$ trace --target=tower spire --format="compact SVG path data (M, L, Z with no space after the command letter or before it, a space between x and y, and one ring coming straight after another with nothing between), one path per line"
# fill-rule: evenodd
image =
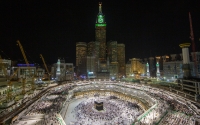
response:
M102 2L99 2L99 13L102 13Z

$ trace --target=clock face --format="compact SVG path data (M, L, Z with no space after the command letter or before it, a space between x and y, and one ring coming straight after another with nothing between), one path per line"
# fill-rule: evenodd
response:
M99 17L98 20L99 23L103 23L103 18L101 17Z

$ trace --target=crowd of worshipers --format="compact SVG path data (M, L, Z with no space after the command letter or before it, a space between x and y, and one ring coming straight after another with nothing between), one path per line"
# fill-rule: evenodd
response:
M75 125L91 125L95 124L96 125L100 124L109 125L128 125L134 122L134 118L135 120L141 113L142 115L142 110L135 104L131 104L126 101L124 101L117 99L110 99L105 100L104 105L105 109L101 112L94 109L94 100L96 99L86 101L81 103L76 107L74 111L75 115L73 116L78 120L73 123ZM162 119L161 123L165 124L171 124L190 125L194 124L194 117L193 119L194 112L184 103L182 103L175 98L168 94L164 94L156 89L154 91L153 89L150 91L146 91L152 98L156 98L158 102L158 107L156 108L145 117L138 122L140 125L144 125L149 123L152 124L156 122L156 117L163 117L159 114L165 114L168 108L172 108L168 111L177 111L177 113L168 112ZM52 90L46 95L42 98L34 105L30 108L33 108L25 115L30 116L41 114L44 114L45 116L43 120L38 123L43 125L51 125L59 124L56 114L61 110L63 103L66 99L64 95L68 94L63 90L68 90L70 89L69 85L56 90ZM137 88L141 89L141 87L137 86Z
M194 117L193 116L195 115L191 108L189 107L184 103L178 102L180 101L173 99L175 98L170 98L170 96L168 95L161 95L161 98L165 100L167 104L168 103L169 104L171 109L170 110L166 116L164 118L162 122L167 123L165 124L175 125L179 124L180 125L194 125L195 123ZM172 120L169 120L170 119Z
M112 98L114 97L91 97L86 100L82 102L78 105L75 108L72 112L77 120L77 121L71 124L78 125L122 125L128 125L134 122L132 121L144 112L143 111L137 104L136 104L129 102L125 100L115 99ZM95 101L102 102L103 102L103 106L105 108L101 111L96 110L94 104Z
M156 96L157 100L164 100L166 105L166 103L169 104L171 106L172 110L178 111L184 113L188 115L194 115L194 111L193 111L187 106L185 102L183 102L179 101L179 97L171 96L172 95L168 93L158 89L153 89L153 88L145 90L146 89L143 89L143 86L139 85L132 85L131 88L136 88L136 89L144 90L150 95L155 98Z
M166 103L167 103L171 106L172 110L178 111L186 114L187 115L194 115L194 111L193 113L192 109L189 108L186 104L179 101L175 98L170 96L170 95L163 94L159 91L154 91L154 95L158 97L161 97L159 98L166 101Z
M185 123L184 120L186 121L187 124L194 124L194 118L193 116L195 115L193 110L189 107L188 108L187 104L178 99L178 97L171 96L170 94L163 92L158 89L144 89L144 86L136 84L131 84L133 85L127 85L131 88L133 88L141 90L146 91L147 94L150 95L151 98L155 98L157 100L157 104L158 104L154 110L149 113L147 113L147 115L139 121L138 120L138 124L143 125L151 123L154 124L154 123L158 123L161 117L163 117L163 115L167 114L167 112L168 111L175 111L179 113L185 114L186 117L176 117L177 115L178 114L173 114L169 115L174 117L171 118L176 118L176 122L176 123L183 124ZM164 119L169 117L167 115L165 117L164 115Z
M154 114L153 118L158 115L161 114L166 115L163 117L163 121L162 119L161 124L166 124L166 125L170 124L175 125L194 125L195 123L194 116L193 118L194 113L190 108L185 105L187 104L182 103L174 98L167 94L167 95L162 93L162 92L156 90L152 90L146 93L148 94L155 98L158 102L158 106L154 111L153 110ZM139 122L141 125L145 124L149 121L145 119L144 119ZM149 119L153 120L152 117ZM162 117L161 115L160 118ZM172 113L173 112L175 113Z
M193 117L188 116L182 113L176 112L172 112L174 111L170 112L169 112L161 122L160 124L169 125L195 125L195 121L194 121Z
M38 101L30 108L31 110L27 112L25 116L29 117L34 116L44 115L43 119L41 120L37 120L35 121L35 125L60 125L60 122L58 118L57 119L57 115L60 111L64 102L66 99L66 95L71 87L66 85L67 86L62 86L62 88L51 89L49 92ZM14 123L14 125L21 124L19 120L18 122ZM26 119L24 119L22 118L22 121ZM28 118L27 121L28 122L29 119Z

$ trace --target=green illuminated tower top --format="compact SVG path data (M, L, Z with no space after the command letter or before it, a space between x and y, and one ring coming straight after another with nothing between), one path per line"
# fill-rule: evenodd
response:
M102 4L100 1L99 6L99 12L97 16L97 20L95 26L106 26L105 19L105 17L102 12Z

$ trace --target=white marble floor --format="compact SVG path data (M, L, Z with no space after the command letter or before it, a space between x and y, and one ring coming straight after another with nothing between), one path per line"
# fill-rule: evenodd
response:
M73 125L71 124L69 123L77 120L75 118L74 116L73 118L74 114L75 113L71 113L78 104L87 99L85 98L80 98L82 99L78 99L70 103L67 109L67 110L64 120L66 124L67 125Z

